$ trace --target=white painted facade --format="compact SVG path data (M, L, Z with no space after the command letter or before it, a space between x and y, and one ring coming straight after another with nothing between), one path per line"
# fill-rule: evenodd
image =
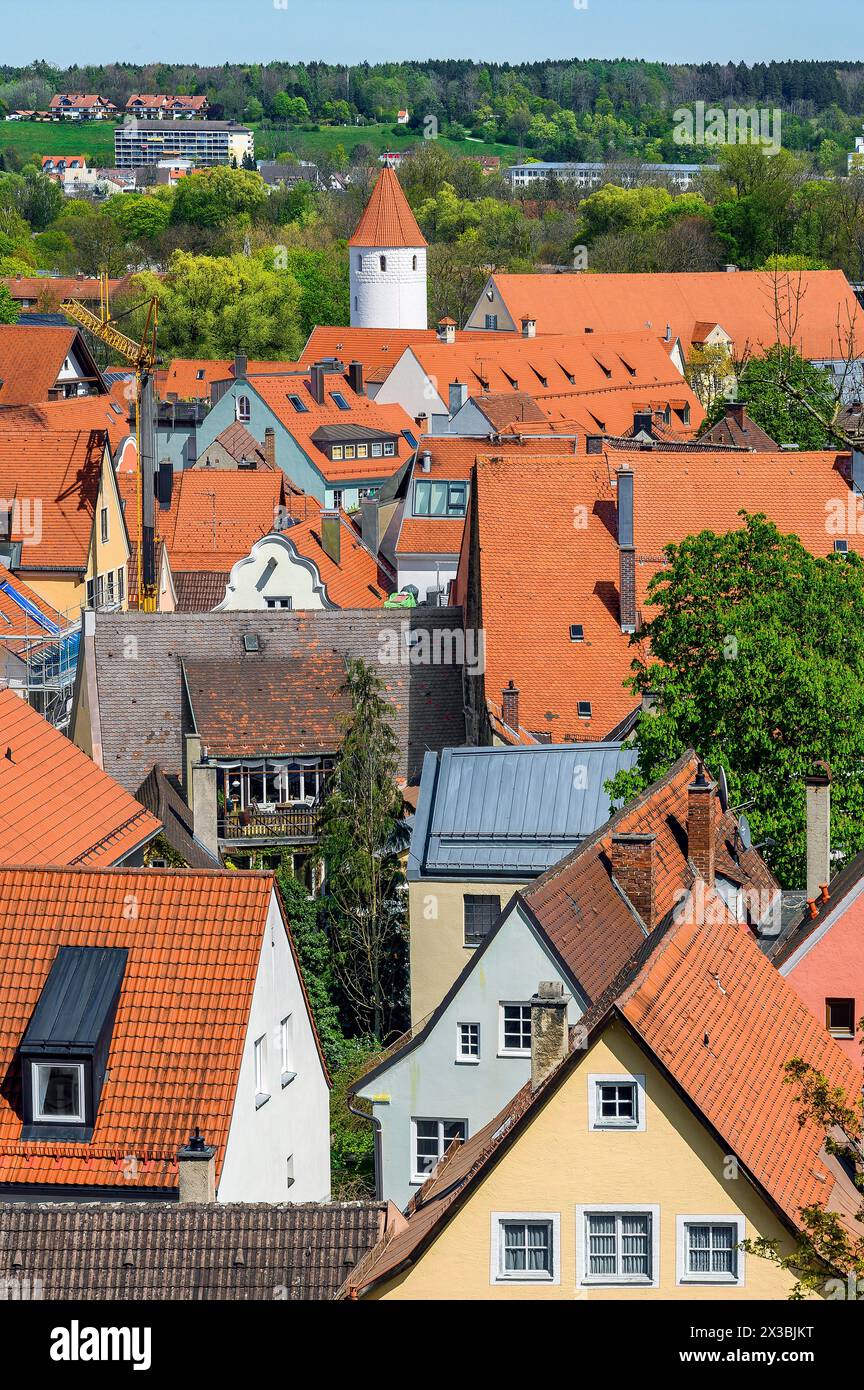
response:
M398 591L403 591L408 584L417 586L420 602L425 601L430 590L442 589L446 591L457 573L459 556L443 553L434 555L426 554L396 554Z
M425 247L382 247L370 248L351 246L349 250L350 292L350 326L375 328L426 329L428 324L427 311L427 252Z
M264 609L277 607L301 610L336 608L328 596L315 563L299 553L291 542L290 533L270 533L254 544L249 555L236 562L232 568L224 599L214 611Z
M217 1199L224 1202L283 1202L328 1201L330 1196L329 1088L320 1059L303 990L275 893L272 894L255 983ZM257 1090L255 1043L264 1039L263 1074L265 1100ZM283 1075L283 1021L288 1019L287 1070ZM289 1186L289 1171L295 1180Z
M428 416L439 415L449 416L448 406L450 381L427 375L411 347L405 349L381 386L375 398L377 404L399 404L414 420L424 414Z

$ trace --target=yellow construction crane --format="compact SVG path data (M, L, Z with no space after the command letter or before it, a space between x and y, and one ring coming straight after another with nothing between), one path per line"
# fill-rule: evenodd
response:
M156 367L156 342L158 315L158 299L154 296L126 311L121 318L146 305L147 311L141 339L137 343L118 329L110 311L107 272L100 273L100 311L98 315L79 301L67 300L61 304L62 311L103 342L136 370L136 436L138 459L138 603L142 611L156 612L158 592L155 561L155 423L153 375Z

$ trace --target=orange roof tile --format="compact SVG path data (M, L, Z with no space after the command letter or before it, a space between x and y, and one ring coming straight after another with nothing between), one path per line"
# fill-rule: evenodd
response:
M0 747L7 751L0 761L0 853L4 864L95 866L115 864L150 840L159 830L161 823L69 740L12 691L2 690L0 694Z
M123 384L117 389L113 388L109 394L53 400L6 408L0 412L0 431L19 429L23 431L80 432L85 430L106 431L112 451L133 432L123 396Z
M54 386L64 361L76 338L77 329L48 325L0 325L0 406L26 405L49 400L49 392Z
M213 382L235 379L235 359L188 359L174 358L159 383L159 395L162 400L166 400L171 396L176 396L178 400L210 400ZM289 361L255 361L247 362L246 376L281 374L292 371L302 370L301 364Z
M363 1293L423 1256L423 1251L542 1109L548 1096L564 1084L583 1060L587 1050L615 1018L624 1018L655 1062L685 1094L727 1152L735 1157L794 1231L802 1230L802 1210L815 1205L835 1211L856 1239L861 1239L860 1197L849 1177L824 1150L824 1129L811 1118L803 1117L794 1087L785 1084L784 1066L794 1057L802 1058L853 1100L860 1090L860 1074L765 957L747 930L728 918L718 898L711 922L689 921L686 914L642 943L604 999L584 1016L581 1028L571 1031L569 1056L535 1092L528 1082L496 1116L463 1144L454 1143L407 1208L407 1224L394 1228L350 1275L345 1289Z
M45 430L34 433L20 429L12 431L3 428L3 415L0 411L0 496L14 503L11 539L23 541L21 568L53 567L83 569L86 565L90 545L94 508L98 495L106 438L100 430L72 432Z
M272 875L261 873L170 869L48 870L9 868L0 870L0 1070L11 1082L0 1095L0 1182L147 1189L176 1188L178 1178L175 1154L196 1124L217 1150L217 1175L222 1167L250 1006L273 888ZM111 1042L106 1080L91 1142L84 1143L21 1141L20 1078L14 1064L15 1054L60 946L124 947L129 951Z
M228 570L239 559L248 554L254 542L272 530L277 521L284 498L283 479L280 471L184 470L175 476L170 510L156 510L156 529L167 548L173 571Z
M297 551L315 564L330 600L340 608L372 608L381 606L395 587L395 575L383 559L374 557L361 542L356 528L345 512L340 515L341 525L340 559L338 566L322 547L320 517L304 521L283 532L284 538L296 547Z
M340 359L345 365L354 360L362 362L368 380L372 372L376 381L383 380L407 347L415 343L432 344L439 341L436 330L363 328L342 326L316 326L310 334L300 358L305 364L328 359ZM458 333L457 343L472 342L489 342L489 332L479 331ZM497 337L504 340L516 335L500 333Z
M720 324L733 339L735 355L742 358L747 350L758 353L777 341L775 299L788 326L780 331L780 341L789 341L788 322L792 317L792 341L808 360L846 357L850 325L856 325L855 342L860 343L862 335L862 312L843 272L836 270L779 273L753 271L630 274L515 275L495 274L493 280L515 325L529 310L537 320L538 334L652 330L662 334L669 323L673 340L679 337L685 353L689 353L695 334L704 331L705 323Z
M0 645L23 658L43 650L54 643L53 627L64 631L68 626L66 617L45 601L25 582L0 562ZM31 606L36 608L48 621L44 627L25 611L8 590L19 595Z
M737 453L636 451L616 450L577 459L548 450L545 458L487 457L476 466L483 622L486 635L485 692L494 701L512 678L520 692L520 721L529 731L555 741L595 739L611 732L638 704L624 685L635 651L620 628L618 551L616 538L615 469L629 464L634 473L637 600L646 620L652 615L645 607L647 583L663 562L663 546L705 529L722 532L742 525L739 509L766 514L784 532L797 534L813 555L830 555L834 541L826 526L826 515L849 497L848 456L832 453ZM864 536L849 533L848 546L864 556ZM582 623L585 641L570 641L570 624ZM578 701L591 701L591 718L579 717ZM526 589L525 555L531 555L530 587ZM465 601L464 580L455 601Z
M425 247L427 244L396 175L392 168L388 166L382 170L354 234L348 243L352 246L389 248L404 247Z

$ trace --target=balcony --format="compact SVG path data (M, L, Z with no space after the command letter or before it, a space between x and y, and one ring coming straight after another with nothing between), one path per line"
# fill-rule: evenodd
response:
M244 843L251 841L281 841L305 843L313 842L317 839L319 826L319 808L286 804L273 806L271 810L260 805L247 809L221 812L219 820L219 838L225 842Z

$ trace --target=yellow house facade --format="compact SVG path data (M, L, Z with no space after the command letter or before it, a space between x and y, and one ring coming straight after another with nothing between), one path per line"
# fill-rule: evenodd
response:
M526 886L524 882L477 881L409 881L411 1013L412 1027L424 1019L437 1007L461 972L483 937L471 935L471 924L477 914L484 914L492 923L506 906L513 894Z
M763 1237L778 1241L787 1252L795 1243L787 1225L621 1024L611 1026L536 1115L416 1264L371 1292L369 1297L404 1299L653 1300L786 1299L793 1280L767 1260L737 1250L728 1258L728 1242ZM637 1078L644 1089L644 1127L636 1131L594 1128L591 1093L597 1077ZM552 1277L537 1278L504 1271L501 1257L502 1227L522 1224L544 1227L552 1242ZM591 1273L591 1249L624 1244L627 1213L641 1219L629 1222L634 1234L627 1238L646 1274ZM734 1277L700 1276L687 1265L705 1262L693 1245L706 1229L719 1247L714 1262L735 1265ZM607 1265L624 1256L612 1253L599 1258Z

